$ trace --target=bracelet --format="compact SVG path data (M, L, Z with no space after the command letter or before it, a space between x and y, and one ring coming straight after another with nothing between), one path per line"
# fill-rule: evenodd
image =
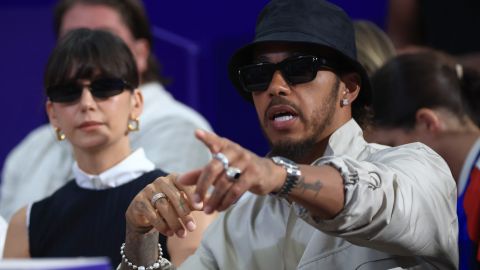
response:
M158 260L153 263L152 265L148 266L138 266L134 264L129 260L128 259L125 254L125 244L124 242L121 246L120 250L120 254L122 258L126 265L132 269L137 270L147 270L162 269L166 266L171 266L171 264L167 259L163 258L163 254L161 245L159 242L158 245L159 253Z

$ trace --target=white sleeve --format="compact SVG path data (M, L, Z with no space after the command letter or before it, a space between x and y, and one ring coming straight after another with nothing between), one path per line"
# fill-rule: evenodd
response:
M324 220L313 218L301 205L295 204L297 214L307 222L325 233L344 238L353 244L373 248L400 255L437 256L441 254L450 261L456 261L457 246L456 185L445 161L429 148L417 142L403 147L386 149L378 152L369 157L367 161L358 161L348 157L326 157L319 160L317 165L328 164L338 169L344 179L345 195L345 207L334 219Z

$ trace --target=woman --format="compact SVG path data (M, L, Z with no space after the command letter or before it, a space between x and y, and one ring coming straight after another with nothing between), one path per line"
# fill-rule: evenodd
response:
M49 197L19 210L12 219L8 230L4 257L62 257L85 256L108 256L115 266L121 259L118 248L124 240L125 229L125 212L130 202L137 193L157 178L166 174L162 171L154 169L154 165L145 155L142 148L132 152L129 142L128 133L137 130L139 126L138 118L142 112L143 100L141 93L138 89L139 79L135 61L129 49L120 39L105 31L78 29L67 34L59 43L51 55L46 70L44 81L47 97L46 108L50 122L54 129L59 140L67 139L71 143L76 161L73 168L75 179L69 182ZM180 263L193 251L199 243L204 228L208 225L212 218L196 212L196 223L200 231L181 240L182 234L166 238L161 238L160 243L164 249L164 256Z
M375 91L373 97L374 127L366 137L371 141L394 146L406 143L418 141L426 144L442 156L448 164L457 183L458 191L457 211L459 222L459 235L460 269L480 269L480 202L478 195L480 188L480 130L478 126L478 115L480 87L480 75L474 70L464 68L446 55L432 51L419 52L421 53L401 55L389 61L386 65L376 72L372 78L372 85Z

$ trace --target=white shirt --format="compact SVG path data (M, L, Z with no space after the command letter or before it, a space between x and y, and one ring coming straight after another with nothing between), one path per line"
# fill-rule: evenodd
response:
M376 270L381 269L455 269L458 263L456 201L456 186L446 162L437 154L423 144L416 143L394 148L365 142L360 128L353 119L332 134L325 152L313 165L329 164L338 169L343 177L345 189L345 205L343 210L332 220L314 220L306 209L297 203L289 204L286 200L271 196L250 196L244 201L220 215L205 232L200 247L178 269L188 269L340 269Z
M3 257L3 251L6 238L7 229L7 225L8 225L4 219L0 215L0 259L4 258Z
M97 175L88 174L80 169L76 161L73 166L73 171L77 185L85 189L99 190L113 188L127 183L139 177L145 173L154 170L155 166L145 155L144 150L140 148L131 154L125 159L111 168Z
M140 118L140 131L130 133L132 149L144 148L148 158L153 161L156 167L168 172L185 172L205 165L211 158L209 150L193 136L196 128L211 130L210 126L198 113L177 101L158 83L149 83L141 86L141 90L144 96L144 110ZM2 182L0 188L0 214L8 220L17 210L31 202L47 197L73 177L72 165L74 162L72 149L68 141L57 142L53 129L50 125L43 125L33 131L17 146L8 155L2 171Z

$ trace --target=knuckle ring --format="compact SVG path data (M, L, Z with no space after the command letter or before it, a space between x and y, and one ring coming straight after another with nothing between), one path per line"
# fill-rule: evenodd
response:
M161 192L154 194L151 199L151 203L155 208L155 204L158 200L162 199L166 199L167 197L165 193Z
M221 162L225 170L227 170L229 167L229 161L228 159L223 153L219 152L214 154L213 153L213 158Z
M230 182L237 182L240 177L242 172L239 168L233 167L228 167L226 170L226 175Z

